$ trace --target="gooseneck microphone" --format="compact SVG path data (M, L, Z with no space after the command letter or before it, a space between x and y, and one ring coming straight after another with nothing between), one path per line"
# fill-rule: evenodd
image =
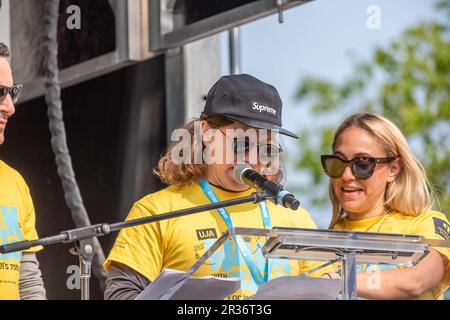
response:
M285 190L282 185L275 182L267 179L257 172L253 170L251 166L247 164L240 164L235 167L233 171L233 176L236 181L240 183L245 184L254 188L261 191L265 191L272 199L275 204L284 206L293 210L297 210L300 205L300 201L296 199L294 195Z

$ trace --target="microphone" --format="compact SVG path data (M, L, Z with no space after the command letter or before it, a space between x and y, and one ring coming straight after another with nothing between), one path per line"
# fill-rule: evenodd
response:
M282 185L275 182L269 180L265 178L257 172L253 170L251 166L247 164L240 164L235 167L233 171L233 176L236 181L240 183L245 184L254 188L261 191L265 191L269 196L273 198L272 200L275 204L284 206L293 210L297 210L300 205L300 201L296 199L294 195L285 190Z

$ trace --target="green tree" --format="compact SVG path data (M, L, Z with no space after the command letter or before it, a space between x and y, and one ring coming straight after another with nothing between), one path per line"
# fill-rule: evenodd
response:
M430 180L437 193L439 203L435 204L436 209L440 209L448 214L450 209L450 39L450 0L442 0L435 5L446 16L440 21L425 21L405 30L385 48L376 48L368 60L355 65L350 77L340 84L334 82L309 76L303 78L298 88L297 97L302 101L306 101L316 120L314 128L309 128L300 133L303 138L301 144L301 154L297 164L300 169L309 170L314 183L323 187L322 192L311 194L314 203L318 204L328 202L327 184L329 179L323 173L320 163L320 155L329 153L333 135L340 121L352 113L365 111L381 113L393 121L401 130L412 145L415 153L423 164ZM299 186L300 190L307 192L306 186Z

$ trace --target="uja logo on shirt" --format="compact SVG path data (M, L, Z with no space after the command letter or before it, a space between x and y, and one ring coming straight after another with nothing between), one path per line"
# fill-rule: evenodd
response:
M198 240L212 239L216 239L218 237L216 229L212 228L208 229L204 229L196 230L196 232Z

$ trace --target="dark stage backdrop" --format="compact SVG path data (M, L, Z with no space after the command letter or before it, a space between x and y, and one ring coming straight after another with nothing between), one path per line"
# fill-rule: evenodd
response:
M166 144L164 88L164 57L158 57L64 90L62 96L68 143L71 153L76 176L92 223L122 221L134 202L146 194L160 189L162 185L152 176L152 170ZM8 122L5 144L0 147L0 158L15 168L22 174L29 185L36 209L38 233L41 237L56 234L63 230L75 228L70 213L65 203L61 184L58 177L50 144L50 137L44 97L16 106L16 115ZM38 254L49 299L79 299L79 290L70 290L67 286L67 270L70 265L78 265L78 258L69 254L69 246L56 245L47 248ZM95 299L102 299L103 295L94 276L91 283L91 296ZM116 235L112 235L100 239L106 254L108 254Z

